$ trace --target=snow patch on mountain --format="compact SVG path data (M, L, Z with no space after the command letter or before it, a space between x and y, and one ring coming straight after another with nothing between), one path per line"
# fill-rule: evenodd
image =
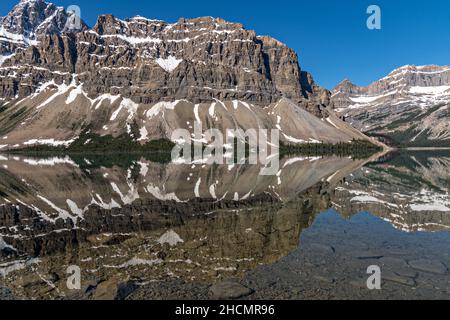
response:
M450 91L450 86L432 86L428 87L420 86L415 86L410 88L409 92L413 94L418 94L435 95L439 95L445 93L450 94L449 89Z
M77 139L75 138L68 140L56 140L52 138L50 139L32 139L27 141L22 144L27 145L44 145L59 146L63 146L67 147L71 144Z
M160 237L157 241L158 243L162 245L167 243L170 246L175 246L179 243L183 243L184 241L177 233L172 230L169 230Z
M52 81L43 85L43 89L41 90L44 90L50 86L56 86L57 90L46 100L38 106L37 105L36 109L40 109L45 106L49 104L55 99L59 96L60 96L66 93L71 87L72 86L69 86L64 83L59 85L54 82L54 80L52 80Z
M127 110L129 114L128 119L129 120L133 118L133 117L136 113L139 106L138 104L127 98L124 98L121 102L118 108L112 115L110 119L110 121L114 121L122 110Z
M168 102L164 101L157 103L154 105L145 113L146 117L151 118L155 117L156 116L160 113L164 113L165 108L166 109L170 110L174 110L176 106L181 100L177 100L173 102Z
M154 184L149 184L145 190L152 195L157 199L165 201L185 202L186 201L181 201L174 192L168 193L167 193L163 190L162 190L157 186L152 185Z
M79 166L68 156L65 157L55 157L39 159L25 158L24 157L23 162L33 166L54 166L58 164L67 164L71 165L75 167Z
M15 53L11 53L13 54L0 54L0 66L6 61L11 58L15 56Z
M6 30L3 25L0 25L0 41L29 46L34 45L38 45L38 41L36 40L31 39L21 34L18 34L12 33Z
M173 56L169 56L165 59L161 58L156 59L156 63L167 72L171 72L175 70L183 60L184 59L177 59L177 58Z
M148 139L148 132L145 126L141 128L140 129L140 139L139 137L138 141L144 141Z
M66 104L70 104L74 102L79 95L83 94L82 85L83 84L80 84L74 89L70 91L70 93L67 98L65 102Z
M350 97L350 100L356 103L369 103L377 100L382 96L372 96L374 97L366 96L363 96L359 97Z

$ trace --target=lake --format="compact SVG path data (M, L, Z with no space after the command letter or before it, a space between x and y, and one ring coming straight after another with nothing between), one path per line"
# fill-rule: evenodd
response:
M291 156L281 160L278 175L262 176L258 165L220 165L157 163L150 156L133 154L110 156L88 155L52 156L0 155L0 299L198 299L221 298L256 299L450 299L450 150L415 150L397 152L365 159L332 156L324 157ZM380 289L368 288L368 268L374 266L380 269Z

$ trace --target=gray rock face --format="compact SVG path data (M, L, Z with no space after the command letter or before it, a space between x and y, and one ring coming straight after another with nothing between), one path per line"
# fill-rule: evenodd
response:
M189 20L181 19L176 24L170 24L160 21L148 20L139 17L126 21L119 20L109 15L101 16L91 32L79 34L77 50L79 58L75 67L75 73L89 71L86 77L81 79L91 90L90 94L100 94L106 84L115 87L123 95L133 97L137 103L150 103L160 101L162 97L177 99L185 99L195 102L210 101L214 98L225 100L240 99L266 104L278 100L282 95L300 101L303 97L300 81L300 71L296 54L286 46L271 38L257 37L254 31L246 31L241 25L207 17ZM99 72L103 77L97 77Z
M2 96L22 98L35 91L44 82L53 80L57 83L70 81L74 72L88 90L89 97L104 93L119 94L133 98L136 103L160 102L162 98L187 99L196 102L210 101L214 98L226 100L239 99L265 104L279 100L282 96L300 102L321 91L314 83L309 75L300 69L296 52L271 37L258 37L254 31L244 29L242 25L208 17L193 19L181 19L173 24L157 20L150 20L139 16L126 20L121 20L109 15L101 15L92 30L85 30L74 35L65 32L65 25L69 16L63 9L40 0L20 2L6 17L1 19L3 55L16 54L3 62L2 79L0 85L3 89ZM311 100L311 110L319 108L313 104L320 103L320 99ZM13 66L19 71L13 77L10 72ZM17 38L20 43L20 51L17 46Z
M368 138L341 121L325 106L329 104L329 92L315 84L310 74L300 69L296 53L284 44L270 37L261 37L239 24L209 17L177 20L176 24L137 16L131 19L121 20L111 15L101 15L92 30L84 27L78 32L66 32L63 22L70 18L64 10L39 0L20 2L8 16L2 19L2 30L9 30L22 39L21 46L1 57L0 76L0 134L2 139L0 149L9 149L32 144L37 141L72 141L88 128L95 134L117 136L131 133L131 127L140 131L139 141L145 142L152 139L169 138L174 129L192 126L194 121L200 121L207 127L240 129L281 128L283 143L336 143ZM13 39L2 37L7 44L15 43ZM34 16L26 22L20 20L28 15ZM316 116L329 119L322 122Z
M450 66L405 66L395 70L385 77L366 87L360 87L353 84L349 80L345 80L332 90L332 103L336 111L358 129L384 137L387 141L397 145L418 146L450 146Z

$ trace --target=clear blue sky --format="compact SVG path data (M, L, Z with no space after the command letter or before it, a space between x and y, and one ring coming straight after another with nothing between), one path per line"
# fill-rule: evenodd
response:
M59 6L78 5L82 8L82 17L90 27L94 25L98 14L111 13L120 18L125 18L137 15L173 22L182 17L214 16L235 22L240 22L248 29L255 29L259 35L271 35L297 51L302 69L311 72L318 83L330 89L346 77L358 85L366 85L377 79L382 77L397 67L407 64L423 65L427 64L450 65L450 0L409 1L405 0L281 0L261 1L247 0L207 1L169 0L165 1L143 0L107 0L52 0ZM380 5L382 12L382 31L371 31L366 28L366 8L372 4ZM5 15L18 0L0 0L0 15Z

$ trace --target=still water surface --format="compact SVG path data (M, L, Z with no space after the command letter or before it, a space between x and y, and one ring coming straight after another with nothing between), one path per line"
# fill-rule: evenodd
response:
M152 163L145 155L113 157L85 155L40 158L25 156L0 155L0 298L37 299L201 299L214 298L269 299L405 298L450 299L450 151L415 151L386 155L378 159L357 160L347 157L284 157L277 176L261 176L259 167L250 165L220 166ZM366 283L370 264L381 268L381 290L368 290ZM81 290L67 289L68 266L78 266L81 271Z

